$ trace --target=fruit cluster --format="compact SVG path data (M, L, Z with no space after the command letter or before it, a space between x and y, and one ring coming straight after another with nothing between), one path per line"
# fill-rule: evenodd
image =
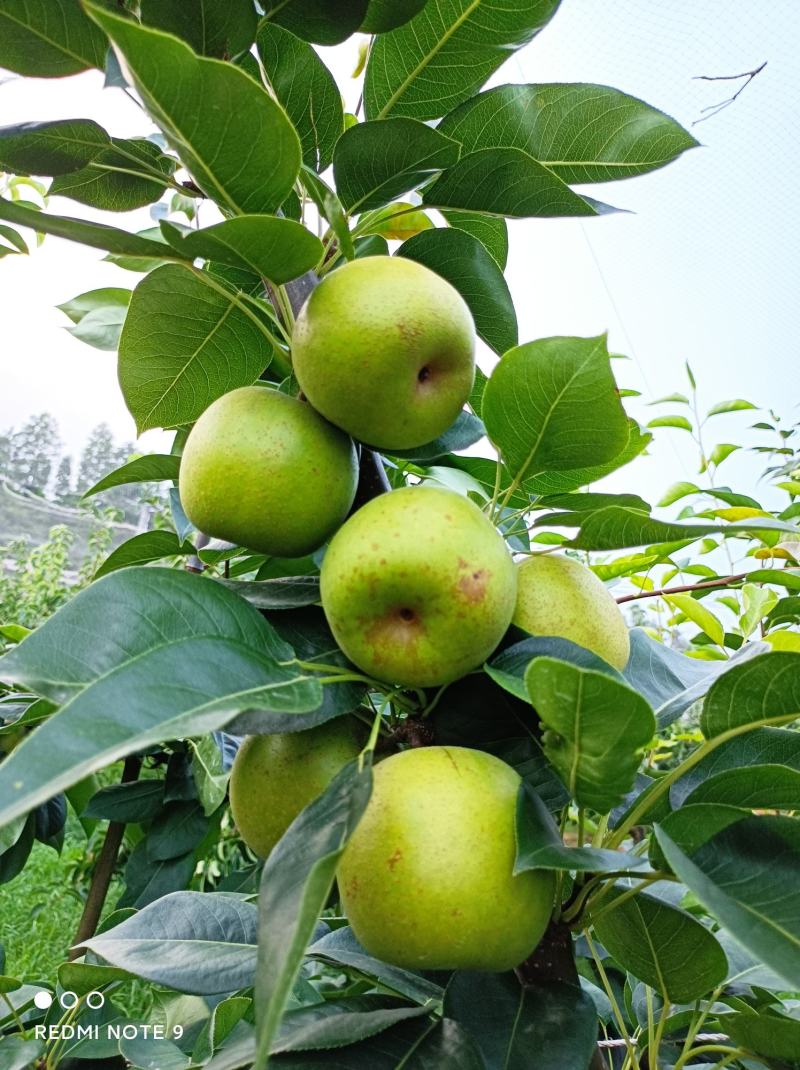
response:
M390 685L419 689L444 686L478 668L495 651L512 622L531 634L568 637L621 669L629 656L627 627L613 599L590 570L565 556L540 555L515 565L504 538L476 503L452 491L427 485L402 487L373 499L349 516L359 480L356 441L391 452L424 445L449 429L473 387L475 332L470 312L455 288L414 261L390 256L355 260L327 276L312 293L296 321L292 341L292 366L304 400L263 384L231 391L209 407L191 431L182 457L180 487L184 510L199 530L270 555L292 557L310 554L330 539L321 568L321 601L329 626L342 651L365 675ZM546 870L513 875L518 773L494 756L464 748L434 746L398 752L377 764L371 804L343 856L338 875L341 900L356 934L370 952L399 965L415 968L509 969L522 960L540 940L552 912L553 880ZM231 775L232 813L244 840L265 858L295 817L361 749L357 724L347 716L300 733L250 737L240 749Z

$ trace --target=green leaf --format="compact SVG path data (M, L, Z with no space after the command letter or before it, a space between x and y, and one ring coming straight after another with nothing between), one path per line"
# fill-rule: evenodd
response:
M150 1070L157 1066L159 1070L191 1070L192 1060L171 1040L155 1038L138 1033L132 1037L124 1037L119 1043L119 1052L131 1070Z
M664 599L687 618L698 626L715 643L721 647L725 647L725 637L723 625L703 603L688 593L676 593Z
M335 1048L357 1043L383 1032L390 1027L408 1019L418 1018L429 1013L429 1008L408 1006L396 1007L381 1006L374 1000L362 999L347 1000L343 999L300 1008L287 1012L272 1050L273 1054Z
M737 1045L770 1058L781 1059L796 1064L800 1050L800 1020L796 1017L770 1012L756 1014L751 1011L719 1015L720 1026Z
M660 508L666 507L692 494L700 493L700 489L696 484L685 481L681 481L671 485L657 504Z
M759 407L744 399L735 399L721 402L713 406L707 413L708 417L718 414L747 410L754 410Z
M455 972L445 994L445 1014L459 1022L480 1049L485 1067L509 1070L568 1070L588 1067L597 1039L597 1016L591 999L577 986L556 982L546 985L521 985L513 973Z
M660 826L683 851L691 855L696 849L723 829L745 817L747 812L738 805L693 801L668 814L660 821ZM652 836L649 843L649 857L654 868L669 869L668 864L657 840Z
M303 40L322 45L332 45L340 43L359 29L367 10L368 0L269 0L263 5L267 19L289 30Z
M94 575L95 580L119 569L140 565L144 565L170 557L187 555L195 552L194 546L187 542L182 543L174 532L163 529L155 529L135 535L118 546L110 553L97 569Z
M625 677L633 689L640 692L656 711L656 717L660 729L666 728L707 692L717 677L733 669L741 662L765 653L764 648L754 643L746 644L728 661L700 661L682 654L650 637L643 628L631 628L631 655L625 668Z
M103 966L98 964L81 962L64 962L58 968L57 972L59 983L63 988L76 992L80 995L85 995L92 991L117 981L130 980L132 975L126 971L113 967Z
M270 610L279 610L296 608L320 603L319 576L288 576L259 581L242 581L217 579L217 581L230 589L259 609Z
M321 216L327 220L338 242L340 250L346 259L351 260L355 258L356 254L346 215L340 201L336 195L318 175L311 169L303 165L300 180L306 193L316 205Z
M729 523L683 523L659 520L639 510L621 506L609 506L590 515L575 513L554 514L558 519L539 518L544 522L556 523L560 526L581 528L568 545L585 550L609 550L680 541L690 542L711 534L731 535L750 532L788 531L796 535L798 530L785 522L769 518L757 518Z
M457 162L460 154L460 145L422 122L407 118L394 118L385 121L360 123L346 131L338 141L333 157L334 177L340 200L347 211L354 214L381 207L426 181L433 175Z
M91 312L114 307L126 309L130 301L132 291L126 288L106 287L90 291L79 295L57 306L73 323L77 324Z
M193 851L176 858L160 861L150 860L147 855L147 839L140 841L132 851L126 864L124 874L125 890L116 905L121 908L133 907L138 910L173 892L187 888L195 870L197 860Z
M646 426L649 428L668 427L682 429L692 433L693 425L689 419L681 415L676 414L674 415L667 415L651 419Z
M35 231L60 237L125 257L167 259L180 259L179 255L171 251L165 244L103 224L87 222L76 218L58 216L38 211L0 197L0 218L19 225L29 227Z
M418 463L426 463L442 457L455 451L464 450L480 440L486 433L483 423L475 416L463 409L452 426L432 442L407 451L392 451L391 456L414 461Z
M491 661L485 664L484 669L494 682L523 702L529 702L529 695L525 681L526 671L535 658L546 657L569 663L580 668L595 670L622 682L622 675L596 655L575 643L560 637L550 636L540 636L526 638L505 648L498 654L493 655Z
M400 3L395 0L369 0L366 16L359 29L361 33L370 34L375 34L389 31L409 21L425 6L428 0L404 0Z
M25 255L29 253L28 245L19 233L12 228L4 225L0 225L0 237L4 238L9 244L8 246L4 245L0 245L0 255L4 256L17 253Z
M524 46L548 23L558 7L558 0L515 0L499 9L489 0L429 0L423 11L410 22L386 36L379 36L373 44L365 76L365 102L368 119L383 118L390 114L411 116L422 120L438 118L471 96L515 50Z
M800 988L800 885L796 879L800 867L800 825L791 817L747 817L724 829L688 857L658 825L655 830L659 844L672 869L710 913L756 958L785 978L788 988Z
M44 1052L44 1042L39 1040L27 1038L18 1033L13 1033L0 1038L0 1059L5 1070L28 1070Z
M775 651L765 654L738 666L722 676L714 684L706 697L699 725L707 739L738 729L759 727L763 724L787 724L800 716L800 654Z
M736 444L728 443L719 443L713 447L709 459L709 463L718 467L734 452L738 451L741 447Z
M499 355L518 344L516 313L508 286L497 263L479 240L466 232L448 228L425 231L403 243L398 254L425 265L451 283L463 297L473 316L477 334Z
M677 780L670 788L670 800L673 808L683 806L692 794L710 778L716 780L718 775L729 771L744 772L749 767L772 766L777 765L800 773L800 733L789 729L771 728L758 728L737 736L718 746ZM682 841L676 840L681 847Z
M316 171L324 171L332 163L334 146L344 131L344 117L341 97L334 78L312 47L277 25L264 21L259 29L256 43L265 74L279 103L284 107L300 138L303 161Z
M444 118L439 128L462 144L465 152L490 148L515 148L523 150L569 183L603 182L642 174L665 165L699 143L673 119L640 100L601 84L554 84L506 85L493 88L467 101Z
M120 570L84 589L24 641L0 659L0 679L25 686L64 706L25 738L0 767L0 826L110 763L166 739L201 734L221 727L246 708L301 714L320 705L320 685L278 664L293 657L291 648L279 638L255 609L220 586L184 572L151 567Z
M127 311L126 306L120 305L112 305L86 313L75 326L66 328L76 339L103 351L116 351Z
M190 741L193 753L192 770L199 801L206 817L210 816L225 800L229 775L223 768L221 751L215 737L210 734L197 741Z
M204 838L209 828L209 824L201 806L194 800L170 802L154 820L144 841L147 857L150 862L164 862L181 857L195 850Z
M423 203L428 206L487 213L499 216L526 218L530 217L593 216L615 211L612 207L576 193L551 171L520 150L510 149L483 149L462 156L458 163L448 169L424 192Z
M96 122L86 119L75 119L14 124L0 128L0 169L19 175L60 175L82 168L98 155L102 149L110 144L110 137Z
M215 0L140 0L140 16L142 22L180 38L188 43L194 51L204 55L227 59L246 51L254 41L257 25L257 16L251 0L227 0L222 5Z
M124 212L148 205L160 199L176 166L174 158L164 155L159 147L149 140L139 138L129 140L111 139L111 145L100 150L85 167L56 177L50 187L49 195L65 196L89 206L104 210Z
M312 1053L285 1054L275 1057L271 1064L284 1070L344 1070L344 1066L349 1070L486 1070L475 1043L459 1024L447 1018L439 1021L421 1017L397 1025L375 1037L356 1045L350 1045L342 1052L338 1050ZM231 1070L223 1063L218 1067L212 1063L207 1070ZM247 1062L237 1062L238 1066L250 1066ZM343 1055L348 1062L343 1064Z
M105 787L93 795L81 816L123 823L141 823L150 821L158 815L164 803L164 781L160 779L149 779Z
M595 483L629 463L644 452L652 440L652 435L648 432L643 432L635 420L628 419L629 438L627 444L613 459L603 464L587 466L557 472L551 471L527 478L522 484L527 492L539 495L569 492Z
M761 620L766 617L778 602L778 597L777 593L769 589L753 584L745 583L742 589L744 611L740 618L740 626L744 637L748 638L758 625Z
M647 859L630 853L589 847L571 848L564 844L553 819L541 799L527 784L523 783L518 793L516 820L517 854L514 869L514 875L529 870L542 869L597 873L634 870L647 864Z
M728 966L725 954L713 935L690 915L644 892L620 903L619 898L626 893L621 885L605 898L594 923L597 938L620 965L672 1003L687 1003L703 996L726 978Z
M363 762L353 761L338 773L323 794L300 813L270 855L264 868L259 894L258 961L254 999L261 1012L257 1021L257 1045L256 1066L264 1067L315 925L330 891L339 859L369 800L372 788L371 754Z
M321 240L299 223L292 220L273 216L246 215L232 218L199 230L184 230L162 220L161 229L168 243L188 259L202 258L245 270L267 279L275 285L281 285L304 274L320 261L324 252Z
M179 265L165 265L148 274L135 289L121 337L119 351L119 382L127 405L136 422L138 433L154 427L169 427L193 422L212 401L235 388L253 383L271 360L272 346L260 319L237 293L221 293L204 274Z
M88 498L114 487L143 482L154 482L168 480L177 480L180 466L180 457L172 454L147 454L131 461L112 471L83 493L83 499Z
M504 462L518 481L548 471L558 471L610 461L624 449L628 436L628 422L616 392L605 336L589 339L556 337L528 343L509 351L495 368L484 393L482 412L489 437L502 453Z
M443 989L431 980L423 976L372 958L356 940L350 927L335 929L318 940L307 950L311 959L346 967L366 977L379 982L381 986L421 1005L440 1002L443 996Z
M539 657L526 670L525 683L532 703L547 730L543 738L544 751L578 805L606 814L619 804L632 787L640 764L642 750L655 734L655 718L647 701L626 685L601 672L585 669L548 657Z
M73 74L91 67L103 68L107 46L104 36L84 14L79 0L3 0L0 10L0 66L20 74L33 77L59 77Z
M749 809L764 808L779 810L800 810L800 770L787 768L777 764L752 765L742 769L729 769L707 778L688 796L687 804L704 803L721 803Z
M282 108L242 70L231 64L197 56L180 40L110 12L107 8L87 2L86 9L111 39L151 117L157 123L199 186L222 207L236 214L275 212L290 193L300 166L300 141ZM215 101L214 108L201 109L201 101Z
M117 926L91 938L82 945L109 963L147 981L182 992L209 995L250 987L253 981L256 959L257 910L254 905L228 895L188 892L173 892L147 906Z
M478 239L492 256L501 269L505 270L508 254L508 228L504 219L485 214L443 210L441 213L448 225L455 229L464 231Z

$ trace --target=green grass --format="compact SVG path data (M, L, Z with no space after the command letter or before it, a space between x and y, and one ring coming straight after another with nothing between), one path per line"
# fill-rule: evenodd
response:
M71 880L71 872L86 854L87 841L77 820L70 813L63 851L60 856L51 848L36 842L23 871L12 881L0 887L0 943L4 946L6 959L5 973L27 982L39 981L54 982L58 966L66 959L83 910L82 893ZM105 914L110 911L121 890L119 882L115 881L110 889Z

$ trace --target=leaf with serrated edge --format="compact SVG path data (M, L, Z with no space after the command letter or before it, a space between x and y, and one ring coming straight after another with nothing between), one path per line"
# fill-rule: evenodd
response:
M238 293L221 292L204 274L180 265L164 265L147 275L134 291L120 341L118 371L123 396L140 433L146 429L187 424L196 419L212 401L234 388L252 384L269 363L274 349L263 324Z
M222 727L238 713L251 708L298 714L315 709L322 699L319 683L278 664L292 659L292 651L253 608L220 586L183 572L155 567L124 569L98 581L72 599L34 633L0 659L0 677L7 683L21 684L64 706L25 738L0 767L0 826L110 763L166 739L200 735Z
M111 39L122 65L154 121L158 124L199 186L220 205L235 213L269 213L279 208L291 191L301 163L300 142L283 109L250 76L230 63L197 56L188 45L171 35L152 30L88 0L84 7ZM198 101L214 101L214 108L207 108L198 123Z
M655 830L659 844L672 869L709 912L756 958L785 978L788 988L800 989L800 886L797 875L800 864L800 825L790 817L747 817L726 828L694 852L690 859L658 825Z
M624 448L629 436L628 422L616 392L605 336L594 338L551 338L525 344L509 351L495 368L484 392L482 414L490 438L502 452L504 461L518 482L542 472L566 470L613 460Z
M631 788L641 760L641 750L655 734L655 718L647 701L626 685L603 673L580 668L554 658L542 657L533 661L526 672L525 681L530 699L547 730L543 740L544 751L579 806L588 807L604 814L614 808Z
M378 36L373 44L365 75L365 102L368 119L383 118L389 115L408 115L422 120L438 118L468 98L515 50L530 42L552 17L558 6L558 0L517 0L498 6L494 0L439 0L429 4L410 22L389 34Z
M577 83L542 84L497 86L467 101L444 118L439 129L462 144L466 153L485 148L519 147L569 183L603 182L642 174L670 163L681 153L699 143L672 118L640 100L608 86Z

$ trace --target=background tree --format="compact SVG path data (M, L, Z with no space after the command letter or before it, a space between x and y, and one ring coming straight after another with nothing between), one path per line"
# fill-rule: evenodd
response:
M27 490L43 496L47 489L54 464L61 450L61 444L56 422L50 413L41 413L28 419L20 429L10 433L10 446L7 472L12 481Z
M60 460L56 473L53 492L54 499L61 504L73 504L76 496L72 480L72 458L66 454Z

